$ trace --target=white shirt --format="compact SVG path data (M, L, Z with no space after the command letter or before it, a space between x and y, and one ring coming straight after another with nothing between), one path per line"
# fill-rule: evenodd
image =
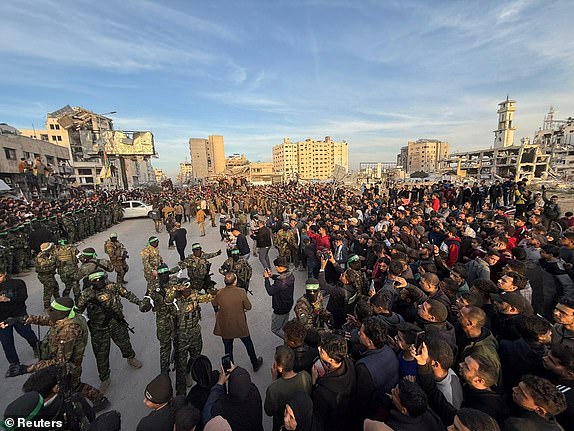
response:
M446 400L451 404L458 410L462 404L463 398L463 393L459 378L454 372L453 370L449 368L447 376L441 381L436 383L437 387L443 394Z

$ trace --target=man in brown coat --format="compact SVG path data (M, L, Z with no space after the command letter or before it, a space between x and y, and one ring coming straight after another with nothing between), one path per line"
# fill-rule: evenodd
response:
M233 342L235 338L239 338L245 346L255 372L259 370L263 361L262 357L257 357L249 332L245 312L253 308L244 289L237 287L237 277L235 273L229 272L224 277L225 288L219 290L214 301L219 308L216 318L214 331L214 335L221 336L224 344L225 354L230 356L231 361L233 362Z

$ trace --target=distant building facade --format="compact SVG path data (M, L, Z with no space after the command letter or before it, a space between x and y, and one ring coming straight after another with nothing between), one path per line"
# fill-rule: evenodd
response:
M347 173L348 169L348 145L346 141L338 142L333 141L328 135L323 141L317 141L313 139L308 139L298 142L291 142L289 138L285 138L282 143L273 147L273 169L275 174L282 176L283 180L288 180L297 178L304 180L326 180L332 178L335 170L335 166L341 166Z
M570 117L565 120L558 120L554 118L554 111L552 106L545 118L543 125L534 135L533 143L540 145L542 151L550 155L550 165L551 169L555 175L564 180L574 180L574 118Z
M155 182L158 184L160 184L168 178L167 176L161 168L154 168L153 170L155 178Z
M538 142L533 142L528 138L522 138L520 145L514 145L514 115L516 108L516 101L512 100L508 98L498 104L498 128L495 132L494 146L489 148L452 154L441 161L443 173L455 175L462 177L471 177L475 179L486 179L490 180L501 179L508 177L517 180L524 178L531 180L537 178L546 178L550 168L550 154L546 154Z
M440 161L448 157L449 153L449 146L448 142L432 139L419 139L415 141L409 141L407 146L401 148L401 152L397 157L397 165L405 170L406 174L421 171L429 173L437 171L440 167Z
M212 135L206 139L200 138L190 138L189 143L191 159L191 163L193 167L193 178L198 179L206 178L220 174L225 170L224 141L224 136Z
M24 190L26 187L24 175L19 171L19 165L23 159L32 167L38 157L42 163L48 167L49 172L59 175L65 182L69 182L71 173L69 150L65 147L47 141L30 138L22 135L13 127L6 125L0 125L0 178L12 187L18 186ZM37 175L45 175L42 172Z
M191 180L193 177L193 168L191 163L186 161L179 164L179 171L176 177L176 184L182 185L184 184L188 184Z
M249 162L246 158L244 154L234 154L225 158L225 168L227 169L231 169L235 167L241 166L245 166L249 164Z
M61 109L47 114L46 123L46 129L42 130L28 129L20 129L21 135L48 142L68 148L74 171L73 175L77 184L84 187L93 188L99 183L99 176L103 165L101 157L85 154L83 145L84 141L96 142L97 138L102 131L113 130L113 120L109 118L80 107L72 107L68 105ZM118 182L117 179L111 178L110 183Z

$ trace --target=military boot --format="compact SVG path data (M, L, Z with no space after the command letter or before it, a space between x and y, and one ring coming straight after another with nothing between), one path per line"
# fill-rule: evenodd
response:
M136 358L135 357L133 358L129 358L127 359L127 363L132 367L138 369L142 367L142 363Z

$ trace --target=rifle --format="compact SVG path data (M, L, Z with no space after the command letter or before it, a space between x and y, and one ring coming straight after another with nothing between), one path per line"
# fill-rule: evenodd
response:
M106 307L95 301L89 301L89 305L92 305L101 309L104 314L106 318L106 321L113 320L124 326L133 334L135 334L134 328L130 326L128 322L120 314L113 310Z
M84 431L89 429L90 424L81 405L76 401L73 400L71 366L69 362L65 362L58 368L57 384L58 382L58 393L62 401L64 412L63 412L65 423L64 429L71 431Z
M170 363L173 364L173 371L177 372L177 358L179 346L179 335L178 318L177 313L172 317L172 323L173 327L172 332L172 348L170 360ZM176 308L176 313L179 311L179 307L177 305L174 300L174 305Z

